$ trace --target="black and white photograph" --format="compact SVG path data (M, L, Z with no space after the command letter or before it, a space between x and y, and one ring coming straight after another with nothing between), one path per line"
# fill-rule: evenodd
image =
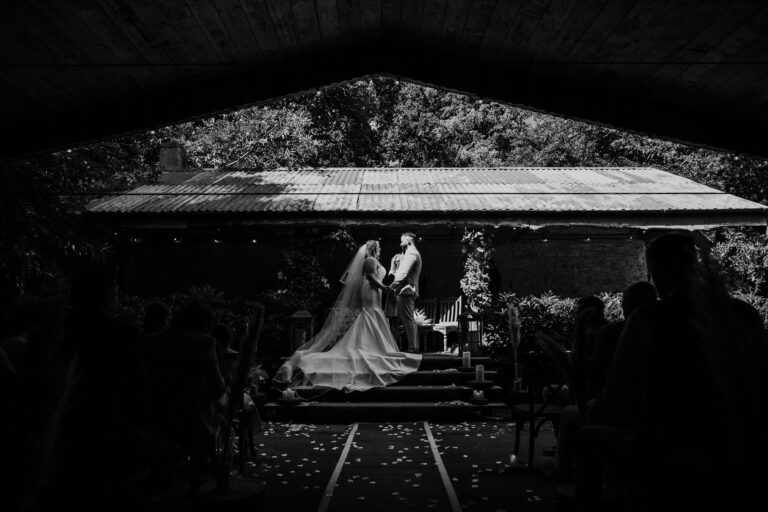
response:
M0 511L235 512L631 512L669 510L755 510L763 507L768 447L768 3L743 0L0 0Z

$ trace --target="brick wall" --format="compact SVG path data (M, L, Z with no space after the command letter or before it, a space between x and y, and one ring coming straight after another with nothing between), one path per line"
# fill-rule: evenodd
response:
M611 238L597 238L586 233L582 236L577 236L550 234L546 237L523 237L511 243L496 243L495 263L501 276L501 289L514 291L520 295L537 294L550 290L562 296L578 296L608 291L620 291L633 281L646 280L645 245L644 240L630 239L626 236Z
M494 259L499 289L520 294L537 294L550 290L564 296L575 296L622 289L631 282L646 279L644 240L630 239L627 232L604 230L549 229L546 233L530 232L521 236L510 230L498 230L494 241L495 255ZM125 290L144 295L162 295L175 291L186 290L190 285L207 283L217 288L252 297L262 289L277 286L276 275L282 265L282 254L269 240L269 235L262 235L258 244L237 243L223 239L222 244L212 244L209 240L171 244L167 237L128 247L124 269ZM416 230L421 239L417 244L423 259L421 290L423 297L457 296L460 292L459 281L463 272L463 258L460 241L463 230L458 228L439 227ZM379 239L382 245L381 263L388 269L390 259L399 249L399 235L402 229L361 227L353 230L354 240ZM328 294L330 301L339 290L338 278L350 260L345 252L320 251L321 268L333 287ZM290 244L297 233L281 233L282 244Z

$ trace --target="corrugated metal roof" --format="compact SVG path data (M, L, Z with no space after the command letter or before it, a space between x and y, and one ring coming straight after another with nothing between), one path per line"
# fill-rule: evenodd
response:
M767 207L722 192L655 168L521 168L336 168L260 171L204 171L167 173L156 183L94 201L88 206L89 212L107 214L246 213L277 212L335 213L352 217L355 212L497 212L501 213L524 212L724 212L731 211L765 213Z

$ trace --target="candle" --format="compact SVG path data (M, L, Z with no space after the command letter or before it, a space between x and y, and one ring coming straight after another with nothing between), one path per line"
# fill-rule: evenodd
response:
M471 359L470 352L466 351L462 353L462 364L463 368L470 368L471 363Z
M484 381L484 365L476 365L475 370L476 368L476 381L480 382Z
M282 392L282 398L285 399L291 400L295 399L295 393L293 389L287 389Z

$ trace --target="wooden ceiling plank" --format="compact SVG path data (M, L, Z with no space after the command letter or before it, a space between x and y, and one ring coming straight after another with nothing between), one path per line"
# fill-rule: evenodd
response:
M3 32L3 36L8 38L2 42L2 63L8 66L1 66L0 81L4 86L27 97L29 105L37 105L37 110L48 111L57 110L56 103L62 101L66 107L72 103L59 86L51 87L51 81L48 75L41 76L41 69L27 64L30 54L29 49L21 45L21 41L27 40L20 25L14 22L8 23L12 19L11 14L3 9L8 4L0 4L0 16L8 25L9 30ZM20 102L10 101L1 95L4 105L1 116L6 119L15 119L23 116L28 112L32 112L36 109L25 111ZM47 57L53 62L54 57ZM14 36L18 32L19 36Z
M425 9L425 0L409 0L402 4L400 25L406 33L408 38L414 41L420 41L420 32Z
M71 0L70 4L78 18L102 41L104 45L110 48L120 64L132 66L124 72L129 73L128 79L134 82L136 88L144 90L151 90L155 82L155 78L151 71L144 66L146 62L142 56L114 23L98 6L83 0Z
M473 0L468 14L466 18L463 33L463 39L467 47L463 52L475 54L480 46L491 23L498 0Z
M197 44L191 48L187 47L184 40L176 29L176 24L174 18L169 18L165 12L159 8L159 3L152 0L135 0L131 2L131 7L137 18L138 23L144 33L152 34L153 44L161 48L165 59L164 63L174 76L174 80L192 80L199 79L201 75L198 67L191 64L206 64L215 63L218 59L206 62L200 60L201 56L194 51L202 45ZM205 35L201 30L200 39L204 41ZM203 42L203 47L207 45Z
M51 64L63 64L71 66L84 66L79 68L68 67L56 68L56 80L48 83L49 95L60 98L67 98L68 105L78 105L83 98L92 99L102 99L110 94L114 94L119 87L128 83L121 79L125 76L114 69L105 68L95 76L95 69L92 65L110 61L115 55L104 47L92 32L71 12L67 3L56 3L52 5L43 5L35 1L29 1L24 3L33 15L34 23L28 23L24 26L27 30L27 37L21 40L23 46L41 43L50 48L57 47L60 60ZM103 87L103 78L116 84L110 91ZM80 89L76 96L71 93L74 84L78 84ZM43 73L42 69L38 69L37 74ZM74 77L75 73L84 77ZM60 30L62 26L66 27L65 31ZM37 63L45 64L44 60ZM35 52L29 52L32 57Z
M337 9L341 34L344 42L359 42L362 38L362 33L361 29L362 25L359 0L337 0Z
M479 45L478 56L487 60L495 59L507 36L514 28L516 17L525 0L512 0L510 1L501 1L496 4L492 16L492 20L484 35L483 39Z
M533 33L549 3L549 0L532 0L524 3L519 11L512 29L508 34L496 60L521 61L523 57L523 47Z
M226 28L244 62L249 63L254 63L263 61L265 57L259 41L252 30L247 17L240 0L216 0L215 5L216 9L223 24Z
M316 0L316 10L323 44L325 48L331 48L336 46L341 42L342 38L338 9L336 0Z
M446 12L441 30L443 41L442 45L454 52L461 47L464 28L468 14L472 5L470 0L449 0L447 5Z
M184 0L164 0L161 2L157 2L157 6L174 29L175 35L176 52L183 52L187 54L186 60L190 62L211 63L220 62L220 58L214 46Z
M645 44L648 40L643 36L642 29L651 26L650 30L657 30L652 22L660 12L671 4L663 0L642 0L637 3L603 40L598 43L591 54L585 56L584 60L603 61L612 61L615 56L631 51L636 44Z
M644 52L636 54L636 58L645 62L659 62L672 59L679 55L695 38L709 27L714 20L718 20L728 8L731 0L708 1L696 7L695 16L689 16L687 23L671 23L667 25L670 29L663 35L656 40L654 45L645 48ZM682 8L678 11L674 11L673 16L678 19L685 18L690 9Z
M315 7L315 2L312 0L292 0L291 4L293 15L301 42L305 48L309 48L315 51L321 47L323 41L319 25L318 16Z
M363 33L368 34L372 40L377 40L381 37L382 27L382 0L360 0L361 24Z
M219 57L219 63L240 63L244 62L244 58L234 41L233 37L230 33L228 28L223 22L215 5L210 0L186 0L188 8L200 26Z
M138 18L135 12L125 3L118 3L113 0L103 0L98 3L103 11L120 30L123 34L134 47L139 54L143 56L145 61L151 63L167 63L169 60L168 56L155 44L153 38L154 34L147 32L145 27L138 23Z
M423 39L427 46L437 44L442 33L442 29L446 12L446 8L449 0L425 0L423 15L421 20L420 33L420 38Z
M254 36L257 40L264 55L269 58L273 58L285 52L275 30L268 8L263 0L240 0L240 4L243 11Z
M674 89L678 95L693 84L683 79L686 73L694 67L711 67L704 62L716 62L722 60L722 55L714 52L718 44L762 10L764 6L757 4L752 4L737 2L726 6L726 10L715 17L710 17L710 23L673 56L669 58L671 63L660 66L642 82L641 86L650 88L652 97L657 89L661 88Z
M285 54L294 56L300 54L301 46L299 36L296 29L296 25L293 19L293 14L289 4L283 0L266 0L267 9L276 34L283 50Z
M706 61L713 64L698 66L692 66L683 73L683 82L691 85L686 90L672 100L686 102L701 101L722 86L723 82L730 80L735 74L733 66L726 63L760 59L764 59L765 34L768 29L768 6L764 6L759 12L751 16L728 36L720 41L707 55Z
M698 6L695 16L689 16L687 23L672 22L666 20L678 20L685 17L690 12L688 3L680 3L670 4L670 7L661 10L647 27L643 28L643 33L647 34L648 40L643 44L636 44L622 55L622 61L626 60L630 63L619 75L612 78L612 87L625 87L629 94L642 91L646 80L661 67L663 62L668 61L687 44L709 25L711 20L717 18L727 7L726 0L716 0ZM665 92L674 93L670 89Z
M594 22L609 0L579 0L577 8L571 9L570 13L561 28L556 37L552 38L550 43L546 47L542 53L544 59L558 60L566 57L580 40L582 36Z
M401 34L400 23L402 8L402 2L408 0L381 0L381 23L383 34L383 38L386 40L396 40Z
M738 112L742 115L756 119L766 118L768 114L768 103L764 100L766 91L765 84L758 78L768 76L768 63L750 64L739 67L730 79L723 82L715 89L714 97L722 97L723 101L717 102L718 111L725 112ZM745 109L745 105L751 106Z
M543 14L534 32L524 46L523 52L540 59L545 52L550 42L556 39L575 6L576 6L579 0L551 0Z
M637 3L637 0L610 0L605 5L588 28L579 39L577 43L567 55L569 60L579 62L585 61L591 54L595 52L599 44L608 37L611 33L625 18L630 13Z

